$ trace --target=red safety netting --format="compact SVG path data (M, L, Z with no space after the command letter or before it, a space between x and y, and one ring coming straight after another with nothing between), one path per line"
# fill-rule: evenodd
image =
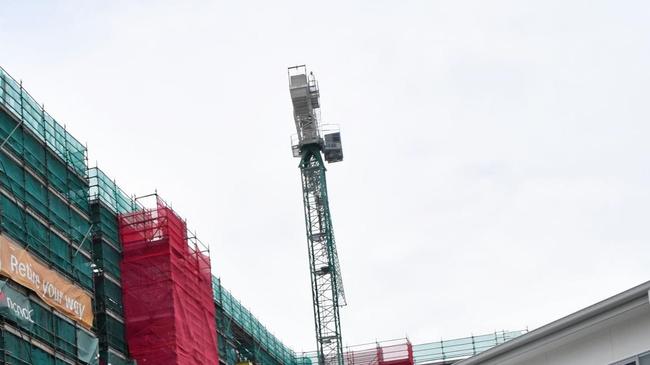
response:
M121 268L126 334L130 355L140 364L163 365L218 365L218 355L215 322L215 309L212 293L209 254L192 239L188 239L186 224L174 211L158 199L156 208L143 210L118 216L120 235L123 247L123 257Z
M376 365L379 363L380 353L380 349L378 346L377 348L373 348L358 350L349 350L344 353L344 361L345 365ZM329 361L326 363L336 364L335 358L334 361Z
M379 364L382 365L413 365L414 363L413 351L411 343L407 341L403 343L386 345L388 344L382 344L379 349L380 349Z
M413 365L414 361L412 345L408 340L395 340L382 343L369 344L351 347L344 353L344 361L345 365ZM336 363L334 360L328 363Z

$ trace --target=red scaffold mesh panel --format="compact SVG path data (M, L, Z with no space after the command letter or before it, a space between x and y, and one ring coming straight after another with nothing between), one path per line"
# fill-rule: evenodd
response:
M412 346L410 342L405 343L388 345L382 345L380 348L380 354L379 365L413 365L414 363L413 353Z
M377 348L373 348L360 350L350 350L344 353L344 361L346 365L378 365L380 356L380 350L377 346ZM337 362L335 361L328 362L334 364Z
M344 353L344 361L345 365L413 365L414 363L412 344L407 340L403 342L390 341L390 344L386 343L371 345L358 346L355 350L350 349Z
M187 229L184 221L168 207L160 203L156 208L120 215L119 227L123 248L123 259L121 265L123 298L127 341L130 354L139 364L162 365L218 365L217 339L215 324L215 310L212 293L209 256L201 252L197 246L187 238Z

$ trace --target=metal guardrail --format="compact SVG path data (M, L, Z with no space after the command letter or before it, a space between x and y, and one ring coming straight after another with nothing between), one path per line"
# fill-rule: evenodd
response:
M420 365L445 363L471 357L519 336L527 331L500 331L494 333L455 339L418 344L411 344L408 339L401 339L377 342L361 345L349 346L345 348L344 357L345 365L400 365L411 364ZM303 352L298 355L297 361L298 365L315 365L319 364L317 352Z
M415 364L428 364L446 360L450 360L467 358L478 354L519 336L527 331L501 331L495 333L450 340L443 340L435 342L413 345L414 360Z

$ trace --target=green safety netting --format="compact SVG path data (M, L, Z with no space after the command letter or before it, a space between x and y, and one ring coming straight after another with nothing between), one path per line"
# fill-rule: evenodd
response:
M0 67L0 103L16 117L22 121L38 139L44 143L54 151L56 155L72 168L80 176L85 176L87 168L87 152L85 146L77 140L60 124L53 119L22 87L22 85L15 80Z
M64 353L71 358L75 358L87 364L90 359L87 352L94 351L92 344L96 343L96 337L75 324L55 314L54 310L39 303L6 283L3 289L5 293L8 288L24 296L25 301L29 302L29 307L32 311L30 323L18 320L13 316L1 311L0 315L23 330L23 340L8 332L0 332L0 343L4 344L0 358L0 363L15 364L31 364L52 363L54 357L37 348L29 346L28 338L32 337L46 342L56 348L58 352ZM22 300L20 305L26 305Z
M117 233L117 216L96 199L91 205L91 215L96 235L93 241L93 251L95 263L100 270L118 280L121 278L120 268L121 254L117 247L119 247ZM119 285L102 275L97 277L95 281L96 308L100 311L108 309L122 316L123 310L122 290ZM97 330L104 344L115 344L121 348L125 348L124 330L111 323L107 323L105 317L100 321L101 327ZM105 360L106 353L101 354Z
M132 211L141 208L98 168L88 169L86 148L71 135L45 111L21 86L0 67L0 141L5 141L4 150L0 152L0 185L6 194L0 194L0 230L16 239L42 259L71 279L89 289L93 289L93 262L69 243L80 244L86 252L98 251L92 255L97 266L119 280L120 247L115 214ZM71 328L56 318L50 318L49 312L37 306L34 313L46 322L35 326L34 332L43 339L54 344L61 351L71 355L76 350ZM113 282L103 281L97 299L106 307L121 314L121 289ZM124 352L123 325L115 319L103 318L100 325L108 334L108 343ZM91 213L89 202L99 202L104 204L97 204ZM90 220L94 229L90 232Z
M0 184L20 201L21 205L1 196L2 228L65 274L73 277L84 286L92 288L91 262L84 256L76 254L65 238L80 243L88 233L89 221L82 213L91 214L95 234L100 233L100 240L93 239L94 261L101 269L119 279L120 249L115 214L143 209L98 168L87 168L85 147L73 137L58 123L12 78L0 67L0 102L10 114L0 111L0 139L4 140L10 134L5 147L11 154L0 153ZM230 309L227 314L255 338L268 353L278 360L291 357L291 353L253 317L247 309L243 307L226 292L226 307ZM36 326L42 337L54 336L61 351L72 354L74 344L69 337L69 328L54 317L54 328L49 330L42 326ZM108 331L108 342L114 347L124 351L123 326L120 322L108 316L98 317L98 326ZM104 279L98 300L103 300L106 307L121 313L121 292L120 287ZM29 214L25 214L25 207L41 216L42 220L51 223L53 227L47 227ZM89 200L102 202L90 211ZM21 121L26 128L18 127L16 119Z
M77 352L76 345L76 329L74 324L61 317L54 315L54 332L56 337L55 342L57 349L70 356L75 356Z
M98 313L96 316L96 320L98 332L107 334L104 338L100 338L100 341L106 341L106 344L114 348L123 353L126 353L126 343L124 335L125 328L123 323L117 320L111 316L105 313Z
M94 242L94 247L95 259L95 263L103 270L111 275L115 278L119 279L121 277L120 270L120 265L121 255L119 251L114 247L110 245L101 239Z
M92 251L91 242L83 239L89 234L90 224L88 217L88 187L85 177L80 176L72 170L49 148L35 137L34 131L18 127L18 122L0 109L0 140L4 140L11 134L4 151L0 151L0 185L4 191L0 196L0 222L2 230L20 242L42 259L56 268L63 274L87 288L92 289L92 281L91 262L88 257L74 249L70 242L78 245L83 243L84 252ZM4 80L1 73L0 80Z
M421 364L444 360L463 358L473 356L521 335L525 332L523 331L502 331L489 334L449 340L445 340L429 343L413 345L413 354L415 364Z
M89 192L90 200L99 200L111 209L115 213L128 213L143 209L143 207L132 198L127 195L119 186L97 167L93 167L88 170L89 184L90 188Z
M212 280L213 286L213 293L214 299L217 304L222 310L224 315L230 317L235 324L248 333L251 337L255 339L264 352L272 357L277 362L281 364L295 364L296 360L295 353L286 346L272 334L252 315L250 311L241 304L237 299L233 297L229 291L223 288L218 278L213 276ZM258 353L256 356L266 356Z
M225 316L221 308L217 308L215 315L216 327L217 328L219 357L228 365L233 365L238 362L237 354L234 343L234 335L232 331L232 321L230 317Z
M91 205L91 220L93 224L95 232L100 233L102 237L111 243L116 247L120 247L119 233L116 213L113 212L103 204L94 201Z
M77 358L81 361L90 365L97 365L99 362L99 355L98 340L95 336L90 333L78 328L77 331Z
M411 345L413 364L449 364L478 354L519 336L526 331L501 331L488 334L421 344ZM407 349L408 339L398 339L400 340L383 341L362 345L345 347L344 354L347 363L359 365L378 365L377 354L381 353L384 360L391 361L408 354ZM318 354L314 351L301 353L296 359L295 365L311 365L318 364ZM369 352L376 354L368 356Z
M139 207L129 198L98 168L89 169L91 220L93 224L93 257L98 270L105 275L97 275L95 282L96 326L101 350L100 357L104 362L116 365L122 365L133 364L130 360L109 351L109 346L112 350L126 353L125 331L123 323L114 318L105 311L109 310L120 316L123 314L122 288L107 276L109 275L117 280L121 278L120 264L122 247L119 238L117 213Z
M99 277L96 282L96 297L101 304L102 304L104 308L111 310L121 315L123 313L123 309L122 292L121 287L116 284L111 280L104 277Z
M55 337L54 330L53 313L47 308L38 304L34 303L32 304L33 314L32 319L34 320L33 333L34 336L49 343L54 342Z
M34 347L26 340L24 340L4 330L0 330L0 347L2 350L2 359L4 364L27 365L33 364L33 358L32 354ZM52 363L45 359L45 364Z
M38 219L22 210L20 206L4 195L0 194L0 227L2 231L22 243L32 252L44 261L49 263L62 274L86 288L92 289L93 285L92 281L91 260L82 253L75 249L63 238L58 234L49 229ZM91 242L85 242L83 246L86 251L91 251Z
M29 298L25 295L8 284L6 280L0 280L0 316L10 319L17 323L24 328L31 330L33 322L32 316L33 310Z
M73 265L74 269L73 273L76 279L80 282L82 286L91 289L93 288L93 276L92 267L93 263L91 259L83 255L78 252L73 254ZM90 245L90 243L87 244Z
M69 363L61 359L55 357L51 354L40 348L30 343L26 336L21 337L9 332L5 330L0 330L0 363L10 365L32 365L36 364L41 365L68 365ZM86 359L77 358L81 363L97 364L96 361L85 362Z
M106 358L106 363L112 365L136 365L134 360L125 359L112 352L106 351L108 352L106 352L102 354L102 358Z

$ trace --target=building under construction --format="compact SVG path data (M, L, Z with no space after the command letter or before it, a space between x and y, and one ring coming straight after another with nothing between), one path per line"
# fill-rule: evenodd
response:
M0 68L0 363L9 364L139 364L233 364L245 362L268 365L316 365L324 361L315 353L296 353L278 339L212 275L208 248L187 227L186 221L157 195L140 198L131 197L100 169L88 166L86 147L49 114L16 80ZM344 364L371 365L449 364L481 352L517 336L521 332L499 332L493 334L413 345L406 339L344 348L341 357Z

